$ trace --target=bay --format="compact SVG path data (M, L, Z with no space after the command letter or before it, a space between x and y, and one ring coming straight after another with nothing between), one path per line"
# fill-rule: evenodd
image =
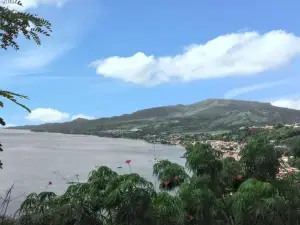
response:
M52 191L58 194L64 193L68 186L67 181L77 181L76 175L77 173L80 181L85 181L90 171L97 166L105 165L111 168L120 174L131 172L139 174L155 184L155 180L152 174L152 167L155 162L154 158L166 159L184 165L185 160L179 157L183 155L184 149L178 146L156 145L151 144L138 140L103 138L94 136L76 135L70 135L54 133L38 133L21 130L12 130L0 129L0 140L3 146L4 151L0 153L0 158L4 164L3 168L0 172L0 196L4 196L7 189L14 183L12 198L16 198L9 204L8 213L11 214L17 210L20 204L28 194L33 192ZM131 168L124 162L131 159ZM53 184L47 187L49 181Z

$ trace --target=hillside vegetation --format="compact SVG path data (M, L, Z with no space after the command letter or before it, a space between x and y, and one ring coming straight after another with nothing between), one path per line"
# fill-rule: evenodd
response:
M272 106L271 104L258 102L237 100L208 99L200 102L188 105L180 105L159 107L140 110L131 114L126 114L109 118L103 118L92 120L78 119L70 122L45 124L34 126L29 126L15 127L12 129L26 129L41 132L55 132L81 134L92 134L101 136L105 136L113 131L132 132L138 131L147 134L166 132L177 133L190 133L203 132L215 130L224 130L238 128L242 126L255 126L278 124L294 123L300 121L300 111L296 110Z

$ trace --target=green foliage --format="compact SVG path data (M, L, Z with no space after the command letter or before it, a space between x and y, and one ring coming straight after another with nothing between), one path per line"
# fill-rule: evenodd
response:
M296 136L293 140L294 141L290 144L291 146L291 151L292 155L294 155L296 157L300 157L300 136Z
M8 91L0 90L0 97L1 97L14 103L18 105L29 112L30 112L30 109L24 105L22 103L18 102L17 98L24 99L28 99L28 97L20 94L15 93ZM0 125L5 126L5 122L3 118L0 117ZM0 108L3 108L4 106L3 100L2 102L0 99Z
M186 173L185 168L175 163L173 163L167 160L162 160L158 162L153 166L153 174L157 176L158 180L160 181L160 185L161 189L166 189L171 190L177 187L182 183L188 180L190 176ZM165 182L169 183L167 184L169 185L165 185Z
M187 153L187 159L186 164L187 168L191 170L194 173L198 175L202 175L206 174L212 177L212 178L216 178L218 174L222 169L221 152L218 151L212 148L211 145L206 144L196 143L191 151Z
M24 12L20 12L15 10L13 10L7 7L10 4L16 5L22 7L21 1L15 0L4 0L0 6L0 38L1 48L6 49L9 47L13 47L15 50L19 50L19 46L16 40L21 32L26 39L32 39L39 45L41 44L39 34L46 35L44 36L49 36L51 31L51 23L48 21L40 18L36 15Z
M173 196L166 192L159 192L153 199L153 210L155 222L154 224L160 225L161 224L166 224L181 225L185 224L187 215L186 214L183 203L180 197L178 196Z
M213 190L215 189L214 185L211 179L207 174L203 176L193 176L190 182L183 185L180 190L179 195L183 202L185 210L188 215L193 215L195 220L200 223L208 224L212 224L214 220L217 201L216 195Z
M222 160L223 164L223 168L220 174L220 178L223 183L224 184L222 184L225 190L231 191L235 188L233 182L235 178L239 175L244 175L244 172L242 166L239 161L238 161L231 157L228 157Z
M278 191L271 183L266 182L262 182L255 179L249 179L241 185L237 192L233 194L231 200L232 210L235 220L236 224L272 224L276 221L284 222L284 218L282 218L278 212L284 212L285 208L284 200L281 196L277 195Z
M270 144L268 140L264 137L258 136L258 137L250 139L245 148L241 150L240 154L241 156L240 162L245 169L245 172L248 177L256 178L260 180L265 181L270 180L275 178L278 171L280 165L277 153L272 144Z
M293 167L300 169L300 158L298 157L292 157L294 158L289 158L289 161L288 159L289 165L291 165Z

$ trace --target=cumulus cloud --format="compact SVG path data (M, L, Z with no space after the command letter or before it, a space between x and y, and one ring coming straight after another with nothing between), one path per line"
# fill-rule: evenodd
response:
M28 114L25 118L30 121L37 122L47 123L56 122L61 122L73 120L80 118L85 119L92 120L90 119L95 119L94 117L83 114L79 114L71 116L69 113L58 111L60 110L49 108L37 108L33 110L32 110L30 114Z
M238 88L236 88L232 89L225 93L224 98L233 98L243 94L255 91L272 87L286 83L286 80L281 80L279 81L267 83L261 83L244 87Z
M26 116L26 119L37 122L47 122L45 123L52 122L60 122L68 120L70 118L70 114L65 112L63 112L50 108L39 108L32 110L30 114Z
M82 114L78 114L73 116L72 116L71 120L74 120L79 118L84 119L91 120L96 118L94 117Z
M69 0L21 0L22 6L20 6L16 4L3 4L4 1L0 1L0 5L2 5L6 6L11 9L13 9L19 11L23 11L34 8L37 8L42 5L54 5L57 7L61 7Z
M230 76L239 76L252 75L280 67L289 62L300 53L300 38L291 33L280 30L275 30L264 34L260 34L256 32L245 32L235 33L219 36L203 44L194 44L186 47L182 53L174 56L159 56L147 55L142 52L138 52L131 56L126 57L116 56L111 57L94 61L89 66L96 68L96 73L102 76L110 78L119 79L137 84L152 85L168 82L173 80L188 81L216 78Z
M287 108L300 110L300 98L289 99L287 98L283 98L279 99L275 101L271 102L272 105L280 107L284 107Z

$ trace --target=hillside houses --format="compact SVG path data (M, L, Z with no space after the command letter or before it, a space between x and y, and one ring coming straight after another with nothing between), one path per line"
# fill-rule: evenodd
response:
M276 126L270 125L266 125L264 126L250 126L249 128L257 129L261 129L270 130L275 129ZM288 128L292 128L296 129L300 128L300 123L296 123L292 124L287 124L281 125ZM247 128L243 126L244 127L240 127L239 130L244 130Z
M295 123L293 124L286 124L284 125L285 127L297 129L300 128L300 123Z
M209 140L201 142L207 144L211 144L213 148L218 150L222 152L223 154L223 158L229 157L233 157L236 160L240 160L241 155L240 157L239 153L240 151L244 146L244 144L240 144L236 142L229 142L214 140ZM284 155L282 155L280 159L280 163L281 165L279 169L278 177L282 179L285 175L289 175L292 174L297 171L298 171L297 168L291 167L288 163L288 157ZM285 147L286 149L286 146L275 146L275 148L280 148Z
M263 128L266 130L270 130L274 129L274 126L271 126L267 125Z
M233 152L239 152L242 147L244 147L244 144L241 144L237 142L229 141L211 140L205 140L207 141L203 141L203 143L210 144L215 149L226 152L228 151Z

